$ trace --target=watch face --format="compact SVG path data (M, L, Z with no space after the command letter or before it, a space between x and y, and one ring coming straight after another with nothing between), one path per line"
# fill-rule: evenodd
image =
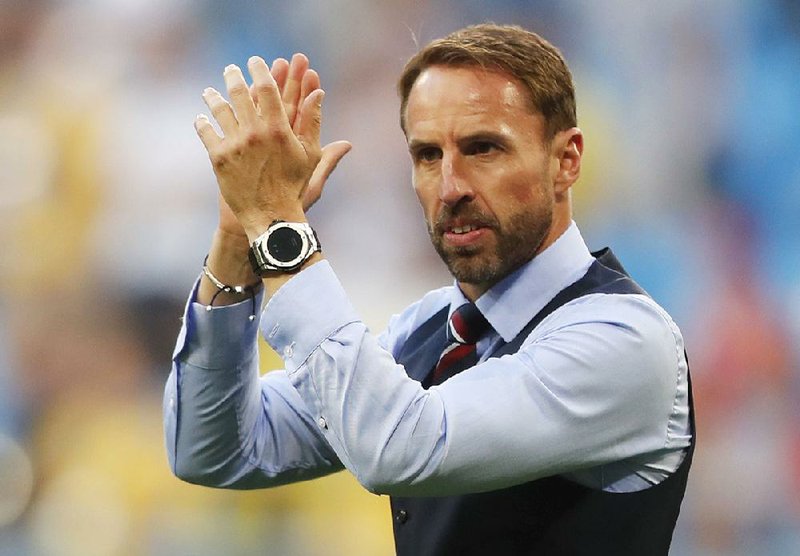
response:
M289 263L296 260L301 254L303 249L303 239L297 231L289 227L279 227L271 232L266 243L267 250L271 257L282 263Z
M254 241L248 254L249 259L254 272L260 276L264 276L273 271L288 272L293 272L301 268L303 264L314 253L320 250L320 245L312 228L306 223L295 223L279 221L274 221L265 232Z

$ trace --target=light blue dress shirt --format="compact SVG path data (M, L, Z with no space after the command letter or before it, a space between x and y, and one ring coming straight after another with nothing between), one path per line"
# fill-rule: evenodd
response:
M481 296L476 304L495 330L478 344L481 363L426 391L393 359L411 333L446 304L453 310L466 300L456 285L434 290L393 318L381 336L373 336L358 317L327 260L314 264L293 277L270 299L261 316L260 327L265 339L284 359L285 369L259 377L256 337L259 323L249 321L250 302L210 309L189 299L164 397L165 430L170 463L177 476L204 485L233 488L259 488L313 478L346 468L371 492L401 495L443 495L493 490L559 473L581 484L610 491L635 491L660 482L678 467L690 442L687 371L682 335L669 315L645 295L592 294L573 300L549 315L532 331L517 353L487 360L495 342L511 341L560 290L582 277L593 260L575 223L550 247Z

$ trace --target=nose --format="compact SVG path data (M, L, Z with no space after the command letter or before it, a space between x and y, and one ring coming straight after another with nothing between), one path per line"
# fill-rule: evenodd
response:
M474 192L469 182L464 173L464 162L458 154L453 155L445 153L442 158L441 171L441 180L439 196L441 201L449 206L454 206L464 200L471 200L474 196Z

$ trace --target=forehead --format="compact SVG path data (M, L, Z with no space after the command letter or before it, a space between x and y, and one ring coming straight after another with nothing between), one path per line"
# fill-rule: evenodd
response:
M405 121L409 138L415 134L435 128L439 129L478 125L534 125L538 130L541 116L533 111L528 91L522 83L507 74L478 67L463 67L431 66L420 74L410 92L406 108Z

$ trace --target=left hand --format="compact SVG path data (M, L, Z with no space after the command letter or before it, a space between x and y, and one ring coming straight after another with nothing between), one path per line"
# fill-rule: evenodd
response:
M298 109L294 130L290 124L278 86L265 61L259 57L253 57L247 62L257 102L253 100L241 70L235 65L228 66L224 73L225 84L231 100L230 104L215 90L209 87L204 93L204 99L222 130L223 137L219 136L205 116L199 116L195 123L198 134L209 154L222 196L246 231L251 240L266 229L273 219L303 220L303 197L310 179L322 156L319 140L323 92L320 88L310 92Z

